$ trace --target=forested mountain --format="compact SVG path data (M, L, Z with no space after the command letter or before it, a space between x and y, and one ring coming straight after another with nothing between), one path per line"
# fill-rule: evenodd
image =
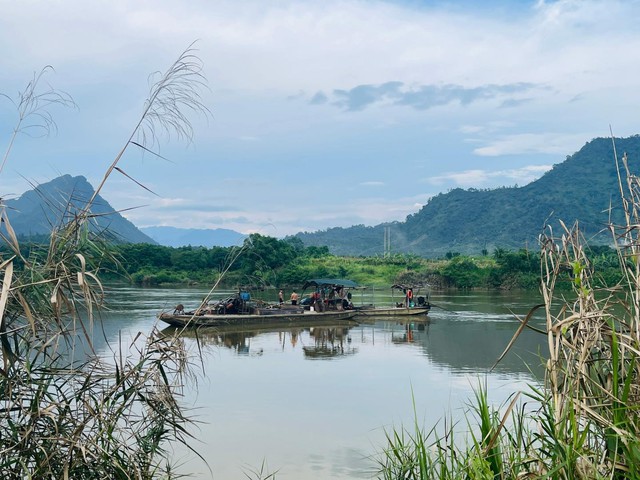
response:
M485 250L491 252L497 247L512 250L528 247L536 248L538 236L547 223L557 232L559 219L570 225L578 219L582 230L592 243L610 243L611 239L607 231L600 235L612 215L614 220L619 220L622 214L612 140L608 138L598 138L587 143L582 149L554 167L539 179L525 186L482 190L472 189L456 189L434 196L416 213L401 221L369 227L358 225L347 228L338 227L316 232L303 232L295 236L306 246L328 246L331 253L339 255L375 255L383 253L385 226L390 228L392 253L410 253L426 257L439 257L447 253L478 254ZM73 215L95 191L83 176L64 175L25 193L18 199L5 201L10 222L17 234L27 236L47 235L63 216ZM134 243L157 243L112 209L99 195L93 207L97 229L108 229L120 241ZM230 231L190 231L150 230L151 235L164 235L161 243L171 246L187 245L226 246L242 243L239 233ZM621 155L628 154L630 173L640 173L640 135L618 139L615 143L619 159L618 166L622 178L627 177ZM202 236L222 234L217 240Z
M59 225L62 219L68 220L73 217L76 212L84 206L94 193L94 189L84 176L77 176L63 175L49 182L41 184L32 190L26 192L17 199L10 199L5 201L7 215L11 225L18 236L33 237L39 237L48 236L54 226ZM98 195L91 209L94 216L92 229L109 232L116 241L128 243L156 243L152 239L143 233L132 223L124 218L111 207L108 202Z
M468 254L478 254L485 249L490 252L496 248L517 249L525 247L536 247L538 236L547 223L557 232L560 220L569 225L578 220L584 233L590 238L602 231L612 214L615 221L622 214L612 139L599 137L587 143L582 149L554 167L539 179L523 187L505 187L491 190L457 189L434 196L418 212L407 217L405 221L368 227L360 225L348 228L334 228L317 232L296 234L306 246L328 246L332 253L342 255L371 255L383 253L384 227L389 226L391 234L391 249L393 253L411 253L427 257L441 256L449 252ZM626 176L621 155L627 153L631 173L640 173L640 136L615 139L615 146L618 153L620 174L624 180ZM611 239L607 232L592 239L593 242L609 243Z

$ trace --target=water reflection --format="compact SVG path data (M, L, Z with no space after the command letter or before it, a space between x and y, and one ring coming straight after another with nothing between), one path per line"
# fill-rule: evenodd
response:
M302 480L370 478L372 465L367 459L384 441L384 428L398 424L412 425L416 415L428 429L450 413L458 415L473 393L478 377L486 378L492 401L499 404L514 391L540 374L537 352L544 351L545 338L529 331L524 332L514 348L492 373L487 373L520 325L513 314L524 315L537 300L525 295L473 294L432 296L432 302L445 308L434 308L427 318L368 318L360 325L339 324L327 326L296 325L289 327L225 327L185 330L180 335L190 351L202 352L202 379L193 391L186 391L186 400L195 406L202 422L194 434L199 443L194 448L208 460L216 478L244 478L242 467L257 467L266 459L272 470L280 469L277 478ZM207 292L203 289L142 289L123 287L114 292L113 307L104 324L105 335L111 345L118 345L120 340L157 327L156 313L171 303L196 304ZM179 472L194 474L195 478L210 478L209 469L188 452L175 452L183 466ZM178 330L165 327L164 334L174 335Z
M284 328L279 326L270 327L266 326L254 327L240 326L236 327L230 326L218 328L213 327L194 329L180 329L172 327L165 328L162 333L166 335L177 335L195 340L202 347L216 346L229 348L239 355L256 354L262 354L264 350L262 347L252 349L251 340L258 336L278 334L278 341L284 351L288 342L294 349L302 339L302 351L305 358L313 360L331 359L355 354L359 350L352 345L352 338L349 332L354 326L354 322L349 322L348 325L332 326L313 326Z
M167 334L178 332L186 338L197 339L201 346L217 346L229 348L239 355L262 355L265 346L252 346L252 339L277 334L279 344L284 351L288 344L294 349L301 342L303 357L310 360L328 360L355 355L359 350L359 346L388 339L391 344L410 346L419 350L423 357L456 373L489 371L511 340L519 325L512 315L491 319L485 315L453 314L444 312L431 314L427 317L396 317L392 319L381 317L367 317L361 325L355 325L351 322L333 326L305 326L286 328L276 325L272 327L263 325L258 327L232 326L179 330L169 326L162 331ZM543 373L543 353L545 338L534 332L525 329L512 349L495 368L496 372L506 374L531 374L539 379Z
M485 318L455 318L450 315L437 315L432 315L432 324L427 334L419 338L425 356L429 357L433 362L456 372L481 372L490 369L506 348L519 326L518 321L513 318L509 321L491 321ZM504 373L533 374L540 379L543 373L543 359L546 337L526 329L521 334L512 349L495 368L496 372Z
M421 332L425 332L426 328L428 328L430 321L428 320L424 320L420 322L416 322L409 319L404 322L398 322L398 325L403 325L403 330L398 332L392 330L391 337L393 343L398 344L421 342L423 336Z
M355 354L359 350L352 345L352 339L349 333L350 328L346 327L340 328L313 327L309 329L309 333L314 342L314 346L303 346L304 357L311 360L328 360Z

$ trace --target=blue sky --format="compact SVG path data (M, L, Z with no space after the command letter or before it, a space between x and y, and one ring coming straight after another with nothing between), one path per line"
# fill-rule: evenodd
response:
M118 166L159 195L153 196L122 175L114 172L102 194L116 209L130 209L123 214L140 227L159 225L195 228L225 228L280 237L302 231L403 220L437 194L455 188L488 188L528 184L595 137L608 136L610 125L616 137L639 134L640 5L639 1L418 1L311 0L133 1L0 1L1 92L13 99L46 64L55 68L44 77L48 84L71 95L78 108L51 108L58 132L42 139L20 134L0 175L0 196L17 197L35 183L46 182L61 174L85 175L95 187L135 126L147 95L149 74L166 69L194 40L209 87L201 96L212 115L191 117L195 133L192 143L162 136L158 149L168 162L131 148ZM4 154L18 117L10 102L0 97L0 154Z

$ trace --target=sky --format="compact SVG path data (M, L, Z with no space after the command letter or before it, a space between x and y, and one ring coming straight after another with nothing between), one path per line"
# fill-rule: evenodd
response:
M0 173L0 198L16 198L36 184L47 182L62 174L83 175L96 187L139 123L152 83L190 47L198 58L206 84L197 91L207 112L185 111L193 132L188 139L156 127L157 139L145 145L159 157L130 144L100 194L138 227L223 228L281 238L298 232L399 221L418 211L432 197L458 187L482 189L526 185L597 137L640 134L640 1L630 0L487 1L404 0L210 0L172 1L0 0L0 158L10 151ZM39 111L56 122L45 136L41 117L29 116L11 145L19 116L15 105L26 86L49 65L38 81L39 95L54 90L72 98L74 105L49 104Z

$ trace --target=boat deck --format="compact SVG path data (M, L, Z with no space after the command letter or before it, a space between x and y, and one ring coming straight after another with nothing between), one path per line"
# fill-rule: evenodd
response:
M357 315L357 311L353 310L322 312L306 311L295 310L297 311L270 312L266 314L206 314L202 315L186 314L178 314L162 313L158 315L159 320L174 326L182 327L187 326L201 327L206 326L249 325L272 325L277 324L285 326L290 324L308 321L315 324L325 321L348 320L353 318Z
M358 316L396 316L403 317L408 316L427 315L430 310L430 306L426 307L384 307L364 306L362 307L357 307Z

